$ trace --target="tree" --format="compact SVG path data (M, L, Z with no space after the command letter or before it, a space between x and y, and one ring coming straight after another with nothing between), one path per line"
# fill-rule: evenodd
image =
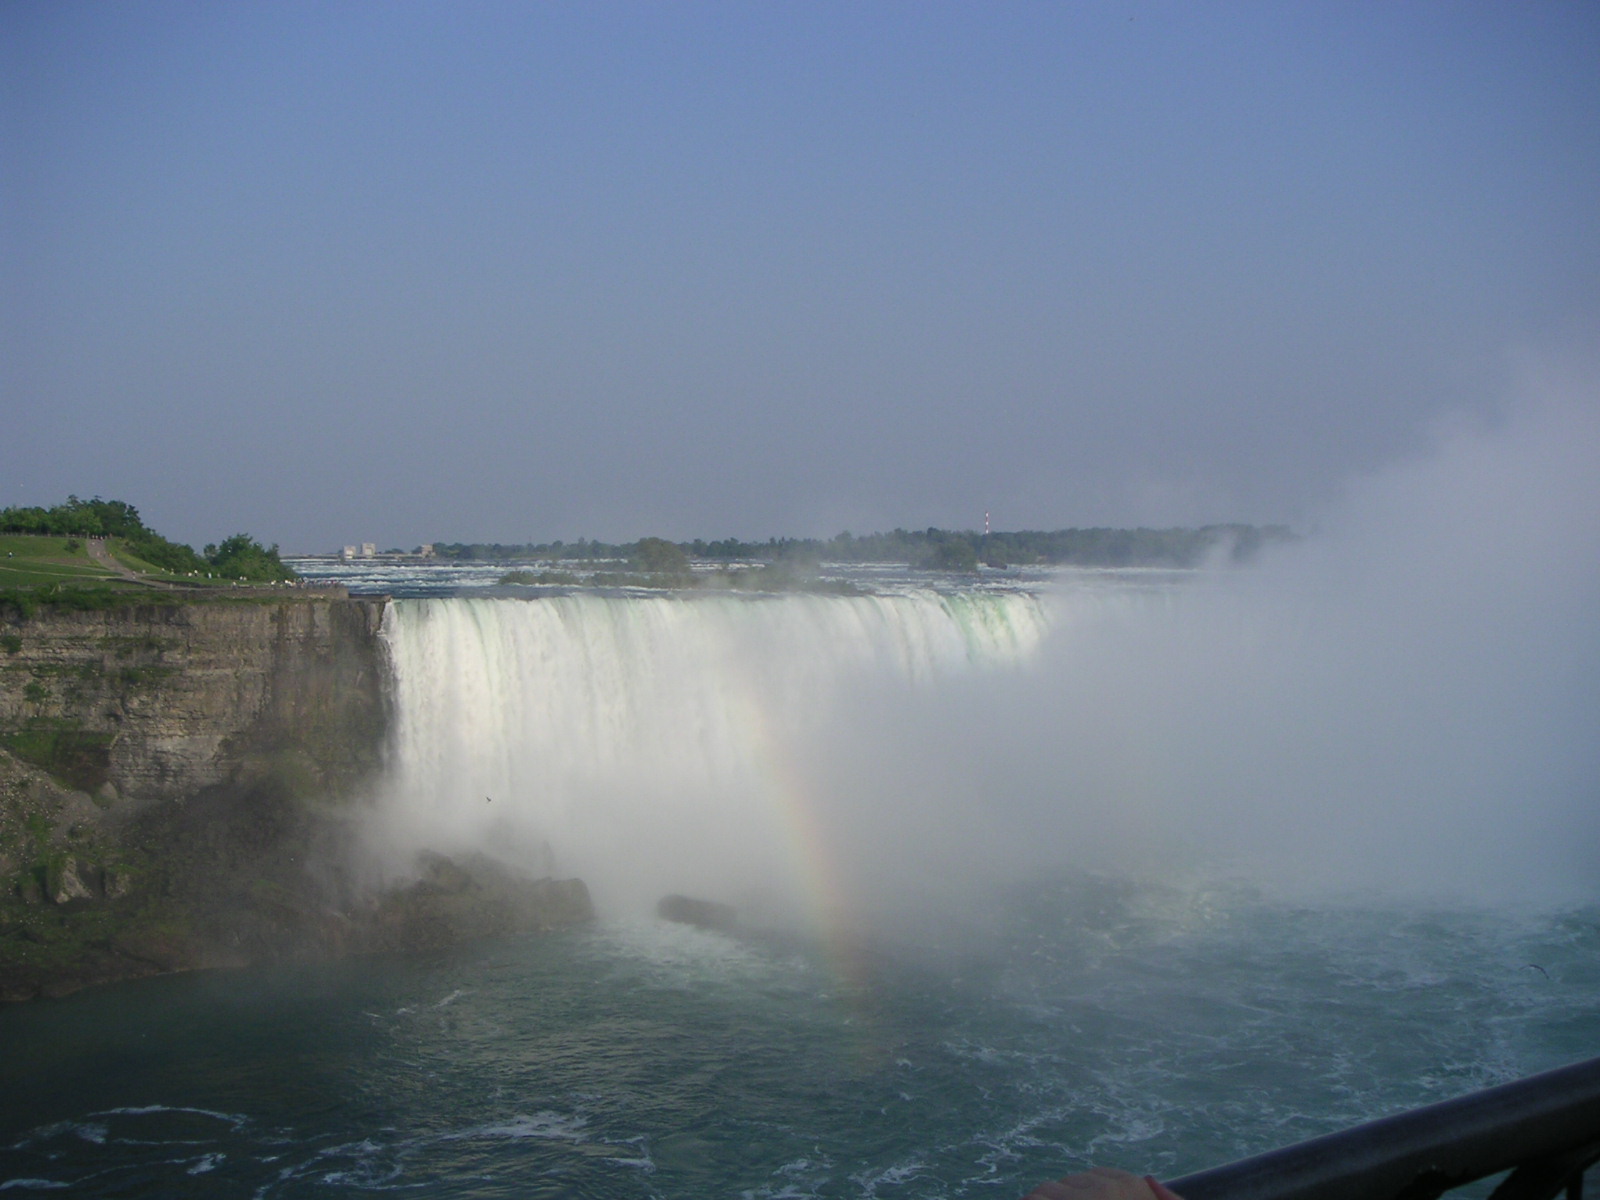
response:
M632 566L641 572L677 575L687 575L689 571L689 558L679 546L664 539L655 537L645 537L636 543L629 557Z
M295 574L280 561L276 543L268 549L262 546L246 533L239 533L227 538L219 545L205 546L204 556L215 572L227 578L242 578L254 581L272 581L294 579Z

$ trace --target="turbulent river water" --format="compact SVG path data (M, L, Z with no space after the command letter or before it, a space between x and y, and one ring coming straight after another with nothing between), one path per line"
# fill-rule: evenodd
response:
M389 780L370 803L370 870L400 872L414 848L477 849L591 884L602 918L589 930L486 942L439 954L153 979L0 1011L0 1190L99 1196L322 1196L382 1192L455 1197L1005 1197L1092 1161L1173 1176L1595 1054L1600 1045L1600 911L1580 879L1519 903L1517 891L1473 873L1497 850L1517 858L1521 824L1556 822L1566 802L1502 796L1509 818L1465 838L1450 815L1485 811L1446 762L1494 708L1399 721L1409 753L1393 794L1392 711L1370 722L1339 708L1351 653L1322 656L1258 605L1240 630L1238 595L1158 575L1115 573L944 586L867 579L869 595L679 596L437 585L438 575L389 576L397 720ZM653 900L671 890L737 905L741 929L714 933L655 920ZM1303 735L1301 695L1269 684L1310 675L1329 719ZM1442 829L1430 863L1416 853L1430 822ZM1420 814L1396 806L1433 779Z

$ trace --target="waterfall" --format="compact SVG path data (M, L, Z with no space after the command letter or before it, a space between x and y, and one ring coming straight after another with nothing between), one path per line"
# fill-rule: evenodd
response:
M760 907L827 901L829 849L819 828L808 764L825 751L831 726L869 694L885 705L950 679L1019 669L1037 652L1049 624L1045 603L1025 593L915 593L885 596L684 597L580 594L524 600L451 598L396 601L386 626L396 683L392 779L382 810L382 835L394 848L485 849L539 871L578 875L589 881L602 905L640 906L671 890L693 891Z
M475 848L588 881L602 905L650 904L666 890L777 908L848 909L870 888L879 907L969 909L961 891L1067 865L1163 878L1208 871L1305 896L1410 895L1434 904L1588 903L1600 888L1600 742L1594 731L1600 704L1600 509L1591 503L1600 412L1589 404L1538 410L1498 430L1452 433L1431 456L1365 481L1320 534L1241 571L1202 572L1184 581L1064 575L1047 596L971 590L854 597L614 596L396 601L388 629L397 683L392 779L374 824L392 850Z

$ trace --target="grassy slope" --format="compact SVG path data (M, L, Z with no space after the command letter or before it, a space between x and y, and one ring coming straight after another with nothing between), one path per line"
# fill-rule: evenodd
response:
M120 581L117 576L91 559L81 539L77 539L77 549L68 549L69 539L64 537L11 534L0 534L0 587L26 587L63 583L80 585Z
M67 537L0 533L0 588L49 586L55 584L131 588L139 586L96 562L89 556L84 538L71 539ZM165 572L136 557L120 538L107 539L108 549L117 561L157 582L174 581L195 582L193 577ZM76 541L76 549L69 549L69 543Z
M112 557L121 564L155 581L164 582L187 582L192 584L199 580L210 579L210 576L202 576L195 573L177 573L165 570L138 557L123 539L114 537L106 539L106 545Z

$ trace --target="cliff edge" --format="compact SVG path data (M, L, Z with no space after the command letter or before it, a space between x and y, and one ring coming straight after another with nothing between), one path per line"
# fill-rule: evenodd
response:
M526 879L493 864L425 862L407 888L374 895L348 869L353 817L381 765L389 726L389 668L380 632L386 599L303 596L132 604L99 611L41 610L0 620L0 1000L63 994L89 984L165 971L298 957L394 950L521 928L548 928L588 919L588 898L581 883Z

